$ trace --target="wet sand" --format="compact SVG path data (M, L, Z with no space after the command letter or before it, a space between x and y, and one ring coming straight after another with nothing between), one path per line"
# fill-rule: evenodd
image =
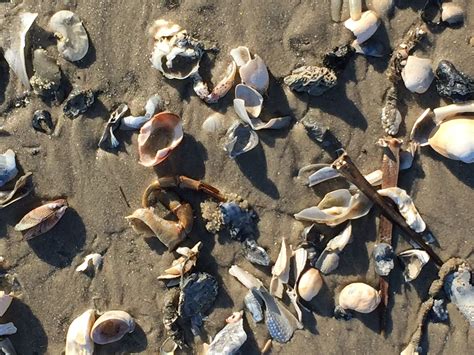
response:
M9 148L15 150L21 171L33 172L34 194L0 212L0 255L5 258L7 271L16 275L22 290L22 299L16 300L1 322L14 320L19 332L10 337L19 354L60 354L64 347L67 328L73 319L89 308L126 310L137 320L137 330L117 343L97 348L97 354L156 353L166 336L162 322L162 302L167 289L156 277L175 259L156 238L137 237L124 218L140 205L141 191L158 176L177 174L199 179L247 199L259 214L259 242L276 260L282 236L295 246L305 225L293 219L293 214L318 202L325 193L341 186L340 180L309 189L295 180L299 168L311 163L330 163L335 156L333 144L327 149L311 140L297 121L310 116L328 128L365 174L381 166L381 149L374 144L384 134L379 117L385 90L389 86L384 74L389 59L355 57L341 75L338 85L321 97L311 98L290 93L281 79L297 66L319 64L323 53L351 38L341 23L330 21L328 1L245 1L233 2L201 0L195 1L32 1L17 2L21 10L40 13L31 34L31 48L45 47L50 55L57 57L55 41L45 29L52 13L66 8L78 13L87 30L91 46L86 58L74 64L59 58L61 69L72 87L99 91L95 105L85 114L73 120L63 117L62 106L49 106L33 95L25 107L11 108L11 104L22 92L21 85L0 55L0 125L8 134L0 136L0 153ZM230 61L229 50L244 44L264 59L272 76L262 117L293 115L294 123L289 130L258 132L261 142L254 150L231 161L223 149L223 134L208 134L200 128L205 118L216 111L223 113L228 127L235 118L231 92L216 105L208 106L195 96L190 81L167 81L149 62L152 45L146 30L158 17L175 21L199 39L218 46L219 54L209 54L201 64L204 80L221 76ZM416 281L405 285L398 265L390 277L392 291L386 338L378 333L378 312L358 316L348 323L332 319L335 295L344 284L361 279L375 286L378 281L369 258L376 238L376 210L353 223L353 242L344 250L338 270L324 279L323 291L310 303L315 315L304 316L305 330L296 332L289 344L274 344L272 354L308 353L397 354L404 348L414 327L417 312L437 271L429 264ZM399 185L408 191L440 245L436 249L443 260L456 255L474 263L472 237L474 230L472 219L474 166L448 160L425 146L410 169L400 174ZM115 154L96 149L109 113L124 101L136 113L155 92L165 100L166 109L182 116L186 137L166 162L153 169L138 165L137 133L118 133L122 144ZM232 311L242 308L246 289L228 274L228 268L236 263L268 283L271 268L256 268L243 257L238 243L208 234L199 215L203 194L186 191L181 195L192 204L196 216L194 228L185 244L190 247L200 240L203 244L196 269L216 275L220 286L218 299L204 324L208 335L215 335ZM466 10L465 26L430 35L416 53L434 60L448 59L468 75L474 75L474 48L468 44L473 32L474 5L469 0L457 1ZM430 323L424 345L432 354L473 354L472 330L454 306L449 304L450 325ZM44 201L65 197L71 206L56 227L47 234L27 242L13 228L23 215ZM393 46L416 17L425 0L400 1L393 18L378 30L376 37ZM399 136L404 138L423 109L445 104L433 86L422 96L402 90L404 123ZM241 353L256 354L268 338L266 327L247 318L244 324L249 337ZM32 113L39 109L48 109L61 127L53 138L31 129ZM85 255L96 252L104 255L104 268L92 277L74 271ZM409 246L396 232L394 238L397 252ZM10 17L13 5L0 2L0 12ZM121 187L130 207L120 193Z

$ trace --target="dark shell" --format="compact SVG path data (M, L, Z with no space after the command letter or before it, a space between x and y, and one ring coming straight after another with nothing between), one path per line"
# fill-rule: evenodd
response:
M245 258L251 262L258 265L267 266L270 264L270 258L267 252L255 242L255 240L250 239L246 239L242 244L242 246Z
M237 203L233 202L226 202L219 205L223 216L224 223L229 231L231 238L239 241L243 241L249 237L255 236L255 225L256 215L254 211L242 209Z
M342 320L347 321L352 319L353 317L353 315L351 311L350 310L346 310L339 306L336 306L334 310L334 318L338 320Z
M386 243L378 243L374 249L373 254L375 261L375 270L377 274L383 276L387 276L394 267L394 257L395 255L392 246Z
M315 118L311 117L307 117L305 116L301 122L305 128L309 137L315 140L320 143L323 142L326 136L329 131L329 128L325 126L321 126L320 124Z
M44 133L51 134L54 128L53 122L51 116L51 115L48 111L44 110L37 110L36 112L35 110L32 120L32 127L37 131L43 132Z
M178 322L178 310L179 295L180 291L177 287L169 290L165 297L164 301L163 314L163 323L169 337L171 337L176 344L181 348L186 346L184 339L184 332Z
M439 95L455 102L458 102L470 100L474 98L474 79L459 71L455 67L452 63L446 60L440 61L436 70L436 87Z
M312 96L320 96L337 84L337 76L334 70L326 67L310 66L304 66L294 70L292 73L284 78L284 82L293 90L297 92L305 92Z
M95 100L95 95L90 89L85 91L75 92L70 95L63 108L64 114L71 119L77 117L81 114L86 112L93 104Z
M324 66L337 72L344 70L349 61L352 57L356 51L349 45L343 45L345 46L336 47L330 52L326 53L323 58L323 64Z
M251 313L253 320L257 323L263 320L263 314L262 305L260 304L260 300L257 298L251 290L250 289L244 298L244 303L247 310Z

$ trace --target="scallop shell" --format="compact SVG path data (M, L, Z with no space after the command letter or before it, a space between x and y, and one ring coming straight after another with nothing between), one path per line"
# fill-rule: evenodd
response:
M364 283L356 282L357 283L352 283L343 288L339 296L339 304L343 309L347 309L356 311L362 313L370 313L376 309L381 301L380 292L376 290L372 287Z
M298 295L305 300L309 302L318 294L323 284L323 280L318 270L314 268L310 268L302 274L298 282Z
M4 154L0 154L0 187L1 187L11 180L17 175L18 171L17 166L16 168L15 154L12 149L8 149Z
M244 101L245 109L252 117L257 118L260 114L262 109L263 103L263 97L259 92L252 88L246 85L242 84L238 84L235 89L235 99L241 99Z
M209 346L207 353L207 355L235 354L238 350L245 342L247 339L247 335L243 327L243 317L242 319L243 312L235 312L231 317L231 321L217 334Z
M432 60L424 58L420 58L413 56L409 56L401 74L406 88L410 91L416 93L421 94L426 92L434 79L434 74L432 68Z
M0 317L2 317L8 309L10 306L13 300L13 298L11 295L7 294L3 291L0 291Z
M107 311L96 320L91 330L91 337L94 342L101 345L115 342L123 338L128 333L132 333L135 328L135 321L127 312L114 310L116 311Z
M144 124L140 131L138 138L138 145L140 160L140 164L149 167L155 166L165 160L180 143L183 137L183 133L182 124L179 116L169 112L161 112L156 115L150 120Z
M464 20L464 12L462 7L456 4L451 2L446 2L448 3L442 3L441 8L441 17L442 21L446 22L451 25L461 24Z
M81 314L80 316L73 320L68 329L66 340L65 355L93 355L94 349L94 343L90 335L91 330L95 320L95 310L90 309Z
M423 250L415 249L411 249L400 253L398 256L399 260L404 264L405 268L403 273L404 275L405 281L409 282L417 278L421 271L424 265L428 262L430 258L427 252Z
M49 22L49 29L55 33L55 35L58 39L57 47L60 54L67 60L73 62L83 59L87 54L89 47L89 42L87 33L79 17L74 12L63 10L55 13L51 18Z
M376 31L380 25L380 21L377 15L374 11L370 10L362 13L360 19L356 20L351 18L345 21L344 25L348 29L353 32L356 38L358 43L360 44L368 40Z
M94 254L90 254L85 257L83 263L82 263L74 270L77 272L84 272L92 268L96 272L100 269L102 265L103 259L102 255L97 253L92 253Z
M19 223L15 226L15 230L23 232L24 239L28 240L45 233L54 227L59 221L64 214L68 206L66 199L58 199L57 201L49 202L31 211L22 218Z

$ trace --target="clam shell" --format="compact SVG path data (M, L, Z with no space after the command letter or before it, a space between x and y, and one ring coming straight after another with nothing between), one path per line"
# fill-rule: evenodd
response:
M445 120L454 116L467 113L474 113L474 100L465 102L453 104L433 109L434 115L434 121L439 125Z
M307 301L311 301L319 292L323 284L323 280L318 270L314 268L310 268L302 274L298 282L298 295L302 298Z
M89 309L72 321L68 329L66 340L65 355L93 355L94 349L94 343L90 336L90 333L95 320L95 310Z
M83 263L82 263L74 270L77 272L84 272L92 268L93 268L96 273L102 265L103 259L102 255L97 253L92 253L94 254L90 254L85 257Z
M121 120L120 127L121 130L135 130L140 128L155 115L158 111L162 110L164 105L163 101L159 95L152 95L147 101L145 105L145 115L141 116L129 116L125 117Z
M58 41L57 45L59 53L67 60L73 62L81 60L87 54L89 47L89 40L85 29L79 17L74 12L63 10L55 13L51 18L49 22L49 29L54 32L56 37L58 37Z
M107 311L96 320L91 330L91 337L94 343L102 345L111 343L120 340L128 333L132 333L135 328L135 321L127 312L114 310L115 311Z
M366 41L375 33L377 29L380 24L380 20L375 12L371 10L362 13L360 19L356 20L352 18L346 20L344 24L346 28L353 32L356 38L358 43L360 44Z
M10 306L13 300L13 298L11 295L7 294L3 291L0 291L0 317L2 317L8 309Z
M250 61L251 57L250 52L248 48L243 46L238 46L240 47L235 48L230 51L230 54L237 66L240 67L244 65Z
M202 125L202 129L207 132L212 133L219 132L223 130L224 130L224 115L218 112L216 112L207 117L206 119L203 123Z
M258 92L263 93L267 91L269 84L269 76L268 72L267 67L262 59L256 54L255 54L253 59L252 59L245 64L240 67L239 72L242 82L242 83L255 88Z
M233 100L235 111L240 119L245 123L249 125L253 130L270 129L281 129L287 127L291 122L291 117L287 116L275 118L270 119L268 122L264 122L257 118L250 118L247 111L244 100L237 98Z
M45 233L54 227L59 221L64 214L68 206L66 199L59 199L53 202L49 202L31 211L22 218L19 223L15 226L15 230L22 231L25 239L28 240Z
M428 262L430 258L427 252L423 250L415 249L411 249L400 253L398 257L405 266L404 273L405 281L409 282L417 278L421 271L424 265Z
M25 188L28 181L28 177L32 175L31 173L27 173L22 176L17 180L13 189L9 191L0 191L0 210L19 200L26 196L31 192L32 188ZM20 193L17 195L18 191Z
M446 22L451 25L461 24L464 20L464 12L462 7L454 3L450 2L446 3L442 3L441 8L441 17L442 21Z
M4 154L0 154L0 187L4 185L11 180L17 175L18 171L17 166L16 168L15 154L12 149L8 149Z
M140 164L149 167L155 166L165 160L180 143L183 137L183 133L182 124L179 116L169 112L160 112L142 126L138 139L138 145L140 160Z
M413 56L408 56L407 62L402 71L402 78L404 82L406 88L410 91L416 93L421 94L427 91L431 84L434 78L434 73L432 69L432 60L424 58L420 58Z
M339 295L339 304L343 309L347 309L356 311L362 313L370 313L375 310L378 306L381 300L380 296L380 292L368 285L360 282L355 282L357 283L352 283L344 287Z
M260 114L262 109L263 103L263 97L259 92L252 88L246 85L242 84L238 84L235 89L235 99L242 99L244 102L245 108L252 117L257 118Z

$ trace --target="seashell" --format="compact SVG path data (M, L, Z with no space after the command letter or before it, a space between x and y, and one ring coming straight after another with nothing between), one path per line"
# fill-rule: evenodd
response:
M273 275L281 279L283 283L287 283L289 278L290 263L290 259L292 254L291 250L287 243L285 238L282 238L281 246L279 254L277 259L272 269L272 275Z
M235 354L239 349L243 345L247 339L247 335L243 327L243 311L239 312L234 312L231 317L231 321L216 335L214 339L209 346L207 353L207 355Z
M337 76L334 70L325 67L313 66L303 66L292 71L290 75L286 76L284 79L285 84L289 86L291 90L298 92L305 92L312 96L320 96L337 84Z
M8 25L10 33L10 36L7 41L2 44L4 56L10 67L15 74L20 80L24 87L28 90L30 89L30 83L26 69L25 58L25 53L26 37L27 33L33 24L38 15L37 13L25 12L14 18L13 23Z
M257 133L248 126L237 121L227 130L226 137L226 142L224 148L232 159L253 149L258 145L259 139Z
M198 242L192 249L186 248L177 248L176 252L183 256L173 261L172 266L164 271L164 273L158 277L159 280L168 279L174 279L178 278L187 273L196 265L197 259L202 243Z
M349 0L349 6L350 18L355 21L359 20L361 18L362 10L362 1L360 0Z
M171 338L173 337L168 337L163 343L160 347L160 355L174 355L178 347L178 344Z
M263 98L261 94L253 88L243 84L238 84L235 89L235 98L240 99L244 101L245 109L252 117L256 118L260 115L263 104Z
M314 117L306 116L301 120L300 119L299 123L302 123L305 128L307 133L309 137L317 142L322 143L325 139L330 129L326 126L321 126Z
M52 134L54 129L54 125L52 120L51 115L48 111L44 110L36 110L33 115L32 122L32 127L37 131L42 132L48 134Z
M251 313L253 320L257 323L263 320L263 312L262 307L260 303L257 298L251 290L249 290L245 296L244 299L244 304L247 310Z
M435 117L433 112L429 108L425 110L415 122L410 134L410 140L416 144L420 146L424 146L429 145L428 140L431 133L436 126Z
M269 84L269 76L268 72L267 67L262 59L256 54L255 54L253 59L252 59L245 64L240 67L239 72L243 84L244 84L254 88L260 93L264 93L267 91Z
M81 114L85 113L93 104L95 100L95 94L90 90L83 91L75 91L69 95L69 97L66 102L63 108L63 112L67 117L72 119L77 117Z
M257 118L250 118L247 112L246 106L245 105L245 101L237 98L238 99L234 99L234 109L236 112L238 117L245 123L249 125L253 130L270 129L279 129L286 128L291 122L291 117L287 116L275 118L270 119L268 122L264 122Z
M410 342L407 346L400 354L401 355L421 355L422 353L422 348Z
M246 287L249 289L258 288L263 287L263 283L258 279L240 267L236 265L232 265L229 269L229 274L233 276Z
M316 268L322 273L326 275L338 268L340 257L337 252L332 252L324 250L314 264L315 269Z
M103 257L102 255L97 253L92 253L94 254L90 254L85 257L83 263L82 263L76 268L76 272L85 272L91 269L92 268L96 272L101 268L103 261Z
M0 339L0 350L2 350L5 355L16 355L17 353L14 347L9 338L2 338L4 339Z
M298 248L293 252L294 264L294 271L295 281L297 281L298 280L306 265L308 258L308 253L306 249L304 248Z
M331 7L331 19L335 22L339 22L341 19L341 13L343 0L331 0L330 9Z
M323 280L318 270L314 268L310 268L302 274L298 282L298 295L306 301L311 301L319 292L323 284Z
M434 115L434 120L437 125L441 124L445 119L450 118L457 115L468 113L474 113L474 101L468 101L466 102L453 104L433 109Z
M399 170L406 170L410 168L412 166L418 145L414 141L410 141L407 148L405 148L400 151L400 155Z
M147 101L145 105L145 115L141 116L128 116L121 119L120 126L120 130L135 130L140 128L148 121L159 111L163 109L164 105L163 101L159 95L152 95Z
M203 122L202 127L203 130L209 133L213 133L222 131L224 128L224 115L218 112L216 112L212 114Z
M157 114L143 125L138 136L138 143L140 160L140 164L149 167L155 166L165 160L180 143L183 137L183 132L181 120L178 115L168 112L162 112Z
M9 149L4 153L0 155L0 187L3 186L11 180L17 175L18 171L16 166L15 155L14 150Z
M13 323L14 322L7 322L9 323L1 324L0 325L0 337L1 337L14 334L17 332L17 329Z
M25 188L28 180L28 177L32 175L31 173L27 173L20 177L16 182L13 190L7 191L0 191L0 210L19 200L28 195L32 190L32 188Z
M352 226L349 222L342 232L328 242L325 248L317 260L314 266L318 269L324 274L328 274L333 271L338 267L340 257L337 255L344 249L347 244L351 242L352 230Z
M82 314L78 317L73 320L68 329L66 340L65 355L93 355L94 349L94 343L91 337L90 333L95 320L95 310L89 309Z
M238 241L243 242L247 239L253 236L256 216L255 212L249 208L245 208L234 201L219 203L219 209L221 213L224 225L229 232L231 238Z
M252 263L259 265L266 266L270 265L270 257L263 247L258 245L255 240L251 239L245 239L242 244L243 254L244 252L244 257Z
M417 278L421 271L424 265L428 262L430 258L427 252L423 250L415 249L411 249L400 253L398 256L399 259L403 264L405 268L403 273L406 282L412 281Z
M386 56L386 52L382 42L376 40L370 39L359 45L358 40L354 40L351 44L352 48L356 51L354 52L367 56L375 57L378 58Z
M321 223L331 226L335 226L348 220L355 219L365 216L370 210L372 206L372 202L367 197L357 190L358 191L352 192L347 189L340 189L328 193L325 196L317 206L306 208L293 216L298 220Z
M379 190L378 189L378 193L383 196L390 198L397 206L400 213L405 219L407 223L415 232L420 233L426 229L426 225L417 210L410 196L403 189L396 187L391 187Z
M202 79L198 72L192 75L192 78L194 82L193 88L198 97L204 101L209 104L217 103L219 99L225 96L231 88L232 88L237 70L237 67L234 61L232 61L227 68L226 72L224 76L219 83L216 84L213 90L210 93L207 85Z
M11 295L7 294L3 291L0 291L0 317L2 317L8 309L10 306L13 300L13 298Z
M436 77L436 88L439 95L455 102L464 101L474 99L474 79L462 72L457 70L455 66L450 62L446 60L439 61L439 63L435 73Z
M89 48L89 42L87 33L79 17L74 12L63 10L55 13L50 19L48 27L54 34L57 37L58 41L57 45L58 51L62 57L71 62L79 61L85 57Z
M55 60L48 55L46 50L40 48L35 50L33 53L33 66L35 74L30 79L30 83L35 93L38 95L48 98L48 97L55 98L60 87L61 79L61 71Z
M113 149L117 148L120 144L118 140L115 136L114 132L119 126L123 117L128 110L128 106L126 104L122 104L112 112L108 121L104 129L104 131L99 141L98 146L100 149L106 142L109 148Z
M394 267L394 253L393 249L391 245L386 243L380 243L376 245L374 249L373 254L375 261L375 270L377 274L383 276L387 276Z
M398 103L398 96L396 87L392 85L386 93L384 105L381 116L382 125L386 133L390 135L397 135L402 119L401 114L397 107Z
M303 315L299 304L298 297L296 290L289 286L288 286L286 290L286 293L297 314L297 318L300 323L302 322Z
M457 271L447 276L444 285L445 292L456 306L469 322L471 329L474 327L474 287L472 281L472 271L469 265L463 264L459 266Z
M352 17L344 22L345 27L351 31L354 35L358 43L360 44L368 40L376 31L380 25L380 21L376 13L373 10L369 10L362 13L360 19L355 19Z
M372 3L372 7L375 12L380 16L378 17L388 18L391 14L394 8L395 2L395 0L373 0Z
M243 66L251 60L251 57L250 52L248 48L243 46L238 46L240 47L235 48L230 51L230 54L236 64L239 68Z
M91 337L94 343L101 345L115 342L123 338L128 333L132 333L135 328L135 321L127 312L114 310L115 311L107 311L96 320L91 329Z
M27 240L31 239L47 232L53 228L57 224L64 214L68 206L66 199L59 199L54 201L46 203L41 206L34 209L25 215L15 227L15 230L23 232L23 237Z
M453 25L460 24L464 21L464 12L461 6L451 2L447 2L449 3L442 3L441 8L441 20L448 23L449 25Z
M447 308L446 307L446 300L444 299L434 299L433 301L433 305L431 311L431 320L434 322L438 323L443 322L447 322L449 317Z
M380 295L380 291L378 291L372 287L364 283L356 282L357 283L352 283L344 287L339 295L339 304L343 309L348 310L353 310L360 313L370 313L375 310L378 306L381 300Z
M434 74L432 70L432 63L430 59L423 58L419 58L414 56L408 56L407 62L403 69L401 74L406 88L410 91L416 93L421 94L427 91L431 84L434 78Z

